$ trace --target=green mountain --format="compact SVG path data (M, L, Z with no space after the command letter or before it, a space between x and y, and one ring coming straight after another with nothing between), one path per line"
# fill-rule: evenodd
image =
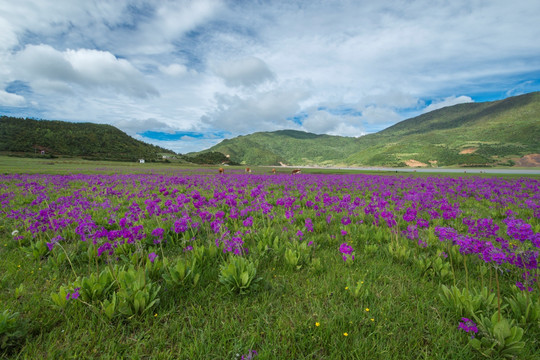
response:
M113 126L89 123L74 123L59 121L36 120L1 116L0 121L0 152L14 154L21 156L67 156L82 157L88 159L135 161L142 158L149 162L163 157L159 154L168 154L175 155L172 151L136 140Z
M492 102L458 104L430 112L398 123L380 132L356 138L314 134L290 130L271 132L261 132L224 141L203 152L211 151L220 152L231 157L234 162L256 165L278 165L282 163L290 165L403 166L407 165L444 166L478 166L513 165L515 161L526 155L540 153L540 92L536 92Z

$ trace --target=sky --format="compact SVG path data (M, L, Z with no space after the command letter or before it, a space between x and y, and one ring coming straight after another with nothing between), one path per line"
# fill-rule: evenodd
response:
M263 1L249 0L144 1L140 0L0 0L0 115L42 119L111 124L137 139L183 153L206 149L225 139L260 131L294 129L316 133L356 137L379 131L405 119L446 106L468 102L490 101L540 90L540 1L536 0L350 0Z

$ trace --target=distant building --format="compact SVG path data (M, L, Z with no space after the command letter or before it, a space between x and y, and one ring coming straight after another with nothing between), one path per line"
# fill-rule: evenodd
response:
M145 160L143 159L139 159L139 163L144 164L145 162Z

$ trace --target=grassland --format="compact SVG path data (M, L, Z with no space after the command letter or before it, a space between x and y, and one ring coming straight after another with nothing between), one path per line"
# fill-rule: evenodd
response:
M9 174L0 180L4 196L0 225L0 312L18 313L10 342L0 356L8 358L238 359L256 350L256 359L476 359L485 358L469 344L470 335L457 329L461 315L441 301L441 285L496 291L495 274L490 267L471 254L467 269L458 250L437 240L432 227L439 225L463 230L462 217L493 217L500 226L507 208L529 222L538 233L540 226L532 208L520 207L521 202L503 205L487 199L476 200L473 185L485 180L460 174L455 179L431 175L379 176L348 173L333 175L327 170L312 170L325 173L292 176L288 174L269 175L269 168L255 168L256 174L242 174L244 168L228 167L224 176L217 175L215 167L198 168L166 164L146 164L73 161L46 163L31 159L0 158L0 173ZM159 286L159 302L141 314L126 315L116 310L110 319L101 306L112 298L90 299L83 295L60 306L52 300L51 294L61 294L62 287L74 292L77 277L84 278L115 267L133 267L146 273L148 283ZM453 188L465 181L468 196L450 201L459 205L463 213L447 221L441 218L430 220L430 228L420 231L425 248L401 235L407 227L391 196L402 198L408 191L419 192L435 183ZM114 255L94 255L104 239L82 241L78 228L84 216L62 229L30 232L41 210L49 214L43 225L69 216L59 210L71 200L79 199L65 208L74 218L79 210L91 217L96 224L111 232L122 228L120 218L129 217L133 201L146 213L130 226L143 226L146 239L116 248ZM204 212L225 211L229 230L242 238L249 252L243 256L256 266L258 285L240 294L220 283L224 266L234 257L221 251L211 254L216 238L225 234L213 232ZM373 194L388 191L388 210L395 212L398 223L394 228L372 225L373 217L352 206L355 197L368 202ZM189 246L204 250L197 267L200 278L173 287L163 276L178 261L192 262L197 255ZM540 328L537 320L524 326L523 348L514 355L520 359L533 359L540 351ZM159 197L164 210L173 190L193 200L177 213L152 214L148 206ZM514 294L513 283L522 275L509 268L500 275L503 316L509 319L514 316L506 299ZM503 181L491 176L483 178L497 184L533 184L510 187L521 194L539 181L510 177ZM181 234L172 230L183 215L200 224ZM444 273L422 265L422 259L440 259L449 271ZM217 198L233 194L238 203L218 201L215 208L204 202L196 205L196 200ZM355 258L344 261L338 249L343 242L353 246ZM272 218L253 208L262 202L261 189L267 202L273 206ZM291 218L279 203L293 200L298 207ZM156 243L151 231L163 227L167 242ZM42 247L58 234L65 238L48 251ZM492 304L477 309L477 316L494 314ZM237 219L227 217L233 207L246 212ZM26 221L7 215L13 210L30 216ZM325 193L334 198L332 206L319 198ZM533 303L538 305L538 289L533 289ZM301 255L297 263L286 253ZM14 240L14 230L25 239ZM313 228L310 232L307 219L313 219ZM155 261L149 262L149 254L157 254ZM67 176L49 176L40 174L63 174ZM251 216L253 225L244 222ZM329 224L326 215L334 217Z

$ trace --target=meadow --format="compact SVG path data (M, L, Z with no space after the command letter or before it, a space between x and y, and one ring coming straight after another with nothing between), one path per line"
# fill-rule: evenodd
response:
M260 359L466 359L501 358L534 359L540 352L540 290L537 261L540 244L540 179L531 177L346 174L292 174L245 173L234 167L219 175L215 168L145 168L145 173L134 167L115 172L113 167L79 174L69 167L59 174L40 172L20 174L10 170L0 177L0 352L1 358Z

